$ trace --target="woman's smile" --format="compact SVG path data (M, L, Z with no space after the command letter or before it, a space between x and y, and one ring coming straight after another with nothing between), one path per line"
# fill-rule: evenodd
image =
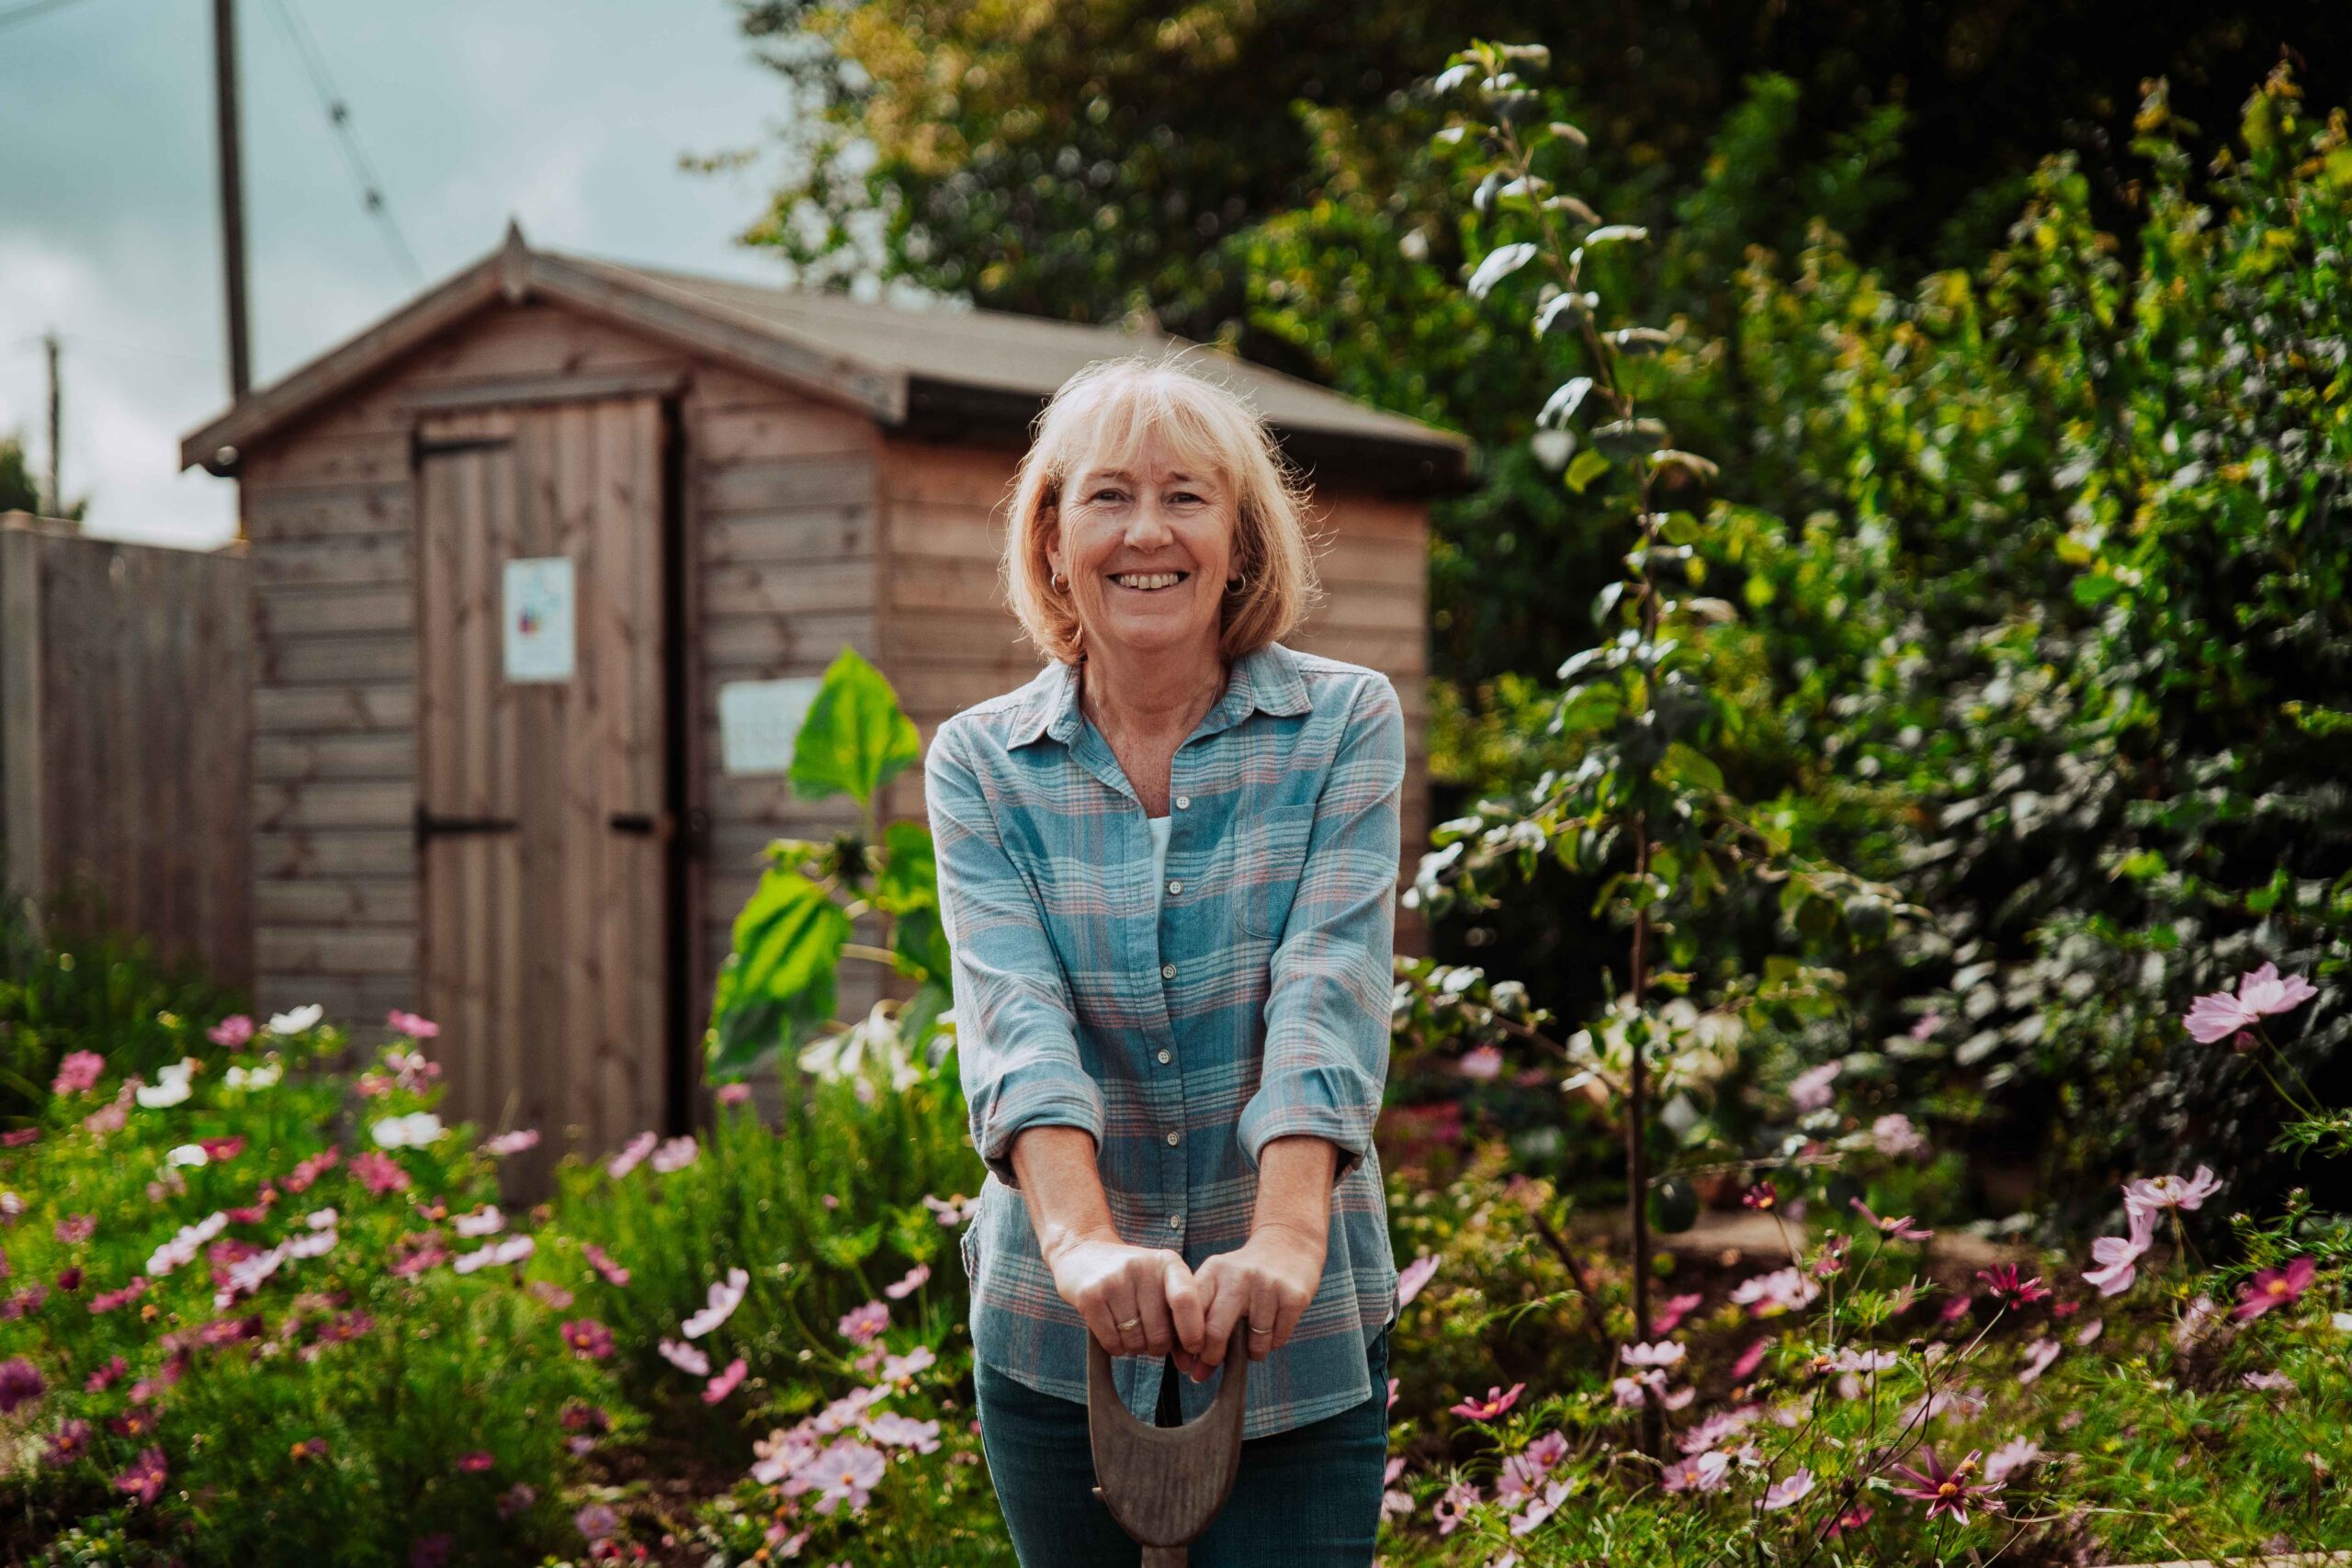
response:
M1192 575L1183 571L1109 573L1112 583L1130 592L1149 593L1160 592L1180 585Z

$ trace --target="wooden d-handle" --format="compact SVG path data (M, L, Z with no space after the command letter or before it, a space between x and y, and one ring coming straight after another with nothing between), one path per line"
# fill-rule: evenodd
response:
M1143 1568L1178 1568L1187 1561L1187 1546L1205 1531L1226 1502L1237 1477L1246 1404L1248 1323L1237 1323L1224 1362L1221 1383L1209 1410L1196 1420L1174 1428L1145 1425L1129 1413L1115 1392L1109 1352L1089 1334L1088 1407L1091 1445L1098 1483L1093 1490L1125 1532L1144 1547Z

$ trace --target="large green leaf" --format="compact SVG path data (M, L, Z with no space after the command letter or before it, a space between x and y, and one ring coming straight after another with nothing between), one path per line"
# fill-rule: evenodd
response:
M886 677L854 649L844 648L830 668L797 739L789 781L797 793L812 799L847 792L863 807L869 807L884 784L921 758L919 732L901 708Z
M888 824L884 830L884 861L873 885L873 899L877 906L893 913L924 906L936 907L937 893L935 852L928 827L914 821L899 821Z
M713 1077L741 1076L770 1051L799 1044L832 1016L835 999L835 971L851 930L850 919L821 886L793 871L770 869L735 921L733 949L718 976L708 1047L708 1069Z

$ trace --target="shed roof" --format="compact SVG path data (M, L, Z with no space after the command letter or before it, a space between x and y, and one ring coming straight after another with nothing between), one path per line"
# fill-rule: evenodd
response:
M857 410L888 426L946 437L978 429L1022 432L1068 376L1095 359L1187 345L1189 340L1153 331L1074 324L988 310L922 309L861 301L835 294L741 283L531 248L513 226L503 247L335 348L243 399L182 442L183 467L199 463L220 474L233 471L242 453L496 301L547 299ZM1357 402L1299 378L1201 346L1194 367L1219 377L1251 401L1301 462L1343 465L1368 482L1425 493L1466 488L1470 443L1464 436Z

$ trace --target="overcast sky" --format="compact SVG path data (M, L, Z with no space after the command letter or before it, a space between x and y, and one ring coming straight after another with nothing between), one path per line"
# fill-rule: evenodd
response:
M780 279L779 265L733 241L762 208L758 174L700 175L679 169L677 156L760 143L785 109L782 80L752 61L724 0L239 0L254 379L262 385L363 327L417 291L368 213L277 8L297 7L344 97L408 244L425 277L436 281L495 247L511 213L535 243L765 281ZM233 534L232 484L177 467L178 438L225 407L228 396L211 95L210 0L62 0L55 9L7 22L24 0L0 0L0 432L22 434L37 475L47 471L45 375L37 338L52 326L64 337L64 481L68 498L88 494L92 533L211 545Z

